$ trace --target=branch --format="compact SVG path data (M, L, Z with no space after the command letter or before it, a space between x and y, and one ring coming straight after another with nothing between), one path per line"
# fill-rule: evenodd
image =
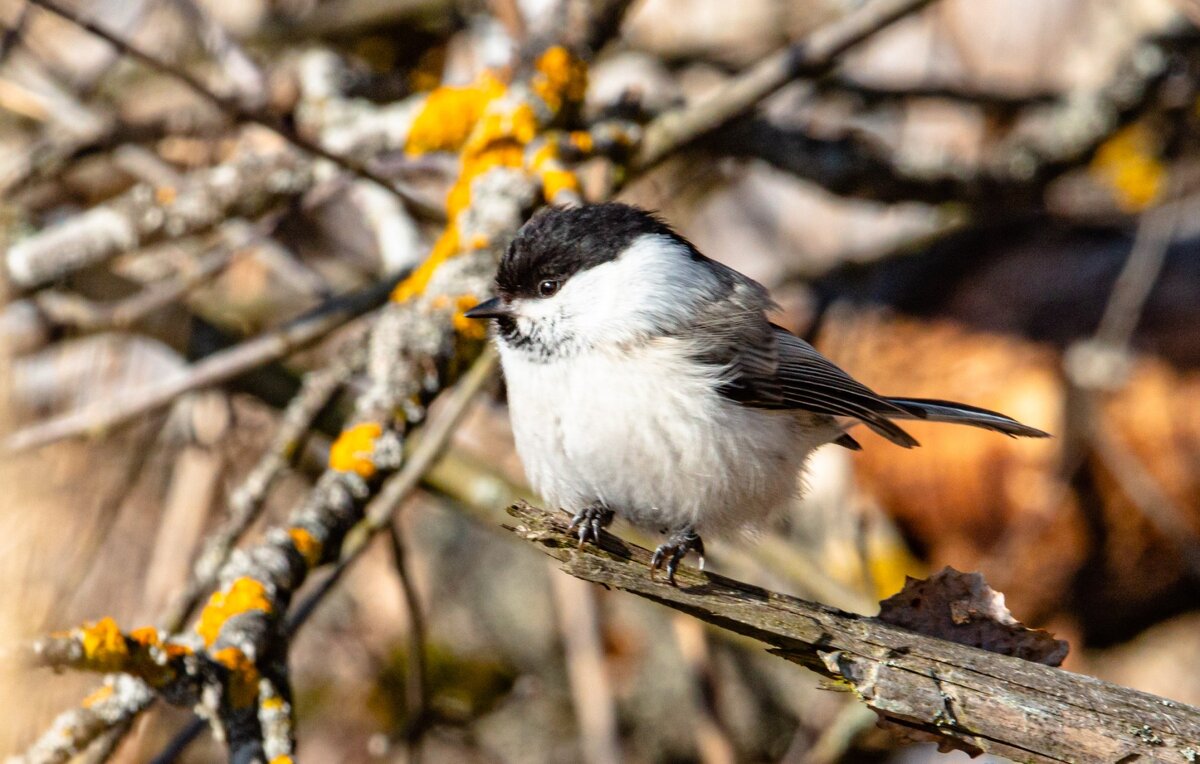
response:
M306 316L202 360L180 374L127 392L108 400L100 401L25 428L0 441L0 452L15 452L38 447L63 439L106 430L166 405L179 396L191 391L225 382L253 369L284 357L318 340L382 303L391 284L385 282L345 297L335 299Z
M16 289L36 288L87 267L100 265L123 253L164 240L203 233L234 217L256 218L286 200L307 191L314 183L313 163L291 150L261 153L248 150L241 156L219 166L190 173L179 187L156 187L142 183L109 201L20 240L4 253L3 269Z
M656 165L672 152L754 108L759 102L799 76L815 77L830 70L838 63L840 55L896 21L928 5L933 0L876 0L832 23L821 27L805 40L777 52L723 86L711 97L700 102L663 115L648 126L642 143L630 167L640 171Z
M579 549L566 515L519 503L507 510L516 522L508 528L560 562L562 570L578 578L629 592L765 643L771 652L827 676L853 692L883 719L969 750L1037 762L1162 760L1194 762L1200 734L1200 709L1077 674L900 629L872 618L850 614L715 575L682 570L677 588L648 576L649 551L604 533L600 551L591 546Z

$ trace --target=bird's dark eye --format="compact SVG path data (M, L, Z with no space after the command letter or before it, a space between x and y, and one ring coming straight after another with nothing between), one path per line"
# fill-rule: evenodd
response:
M537 289L539 297L547 298L552 296L557 293L561 285L561 284L558 280L548 279L539 282Z

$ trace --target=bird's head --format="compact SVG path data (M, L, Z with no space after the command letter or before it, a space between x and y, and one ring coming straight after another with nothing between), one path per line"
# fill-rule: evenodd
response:
M572 355L584 350L628 345L677 331L694 317L699 304L716 299L727 287L725 273L657 217L636 207L619 203L608 203L569 208L548 208L538 213L520 229L500 263L496 280L496 297L467 312L469 318L496 319L499 341L546 359Z

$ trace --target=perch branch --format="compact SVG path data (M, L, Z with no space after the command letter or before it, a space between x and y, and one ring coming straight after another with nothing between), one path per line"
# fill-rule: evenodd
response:
M1088 677L904 630L869 617L851 614L689 568L681 573L677 588L648 576L649 551L604 533L600 549L590 546L580 549L564 515L520 503L508 509L515 521L509 529L558 561L566 573L608 587L624 590L766 644L770 652L818 672L854 693L881 718L965 749L1034 762L1101 761L1193 761L1200 742L1200 709Z

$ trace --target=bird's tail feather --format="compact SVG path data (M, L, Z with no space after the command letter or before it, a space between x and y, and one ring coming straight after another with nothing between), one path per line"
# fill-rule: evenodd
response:
M906 398L887 398L888 402L904 412L903 414L887 413L888 418L912 419L968 425L1003 433L1012 437L1049 437L1048 433L1026 425L997 412L956 402L932 399Z

